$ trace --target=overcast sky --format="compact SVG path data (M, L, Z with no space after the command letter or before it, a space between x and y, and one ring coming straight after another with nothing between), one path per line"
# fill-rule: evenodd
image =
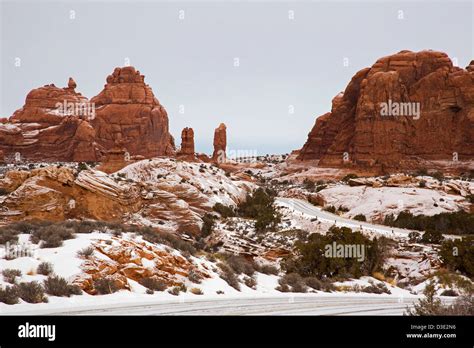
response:
M224 3L216 1L47 1L1 1L1 65L0 116L7 117L24 104L25 97L30 90L49 83L64 87L70 75L77 81L77 90L90 99L102 90L106 77L116 66L124 66L127 60L142 73L156 96L168 111L171 131L179 146L181 129L187 126L194 128L197 152L211 152L214 128L222 121L228 125L228 149L255 151L259 154L289 152L302 146L317 116L329 111L332 98L343 90L355 72L374 63L378 58L406 49L413 50L432 49L446 52L463 68L474 58L473 41L473 1L374 2L346 1L327 2L235 1ZM21 58L21 66L15 66L16 58Z

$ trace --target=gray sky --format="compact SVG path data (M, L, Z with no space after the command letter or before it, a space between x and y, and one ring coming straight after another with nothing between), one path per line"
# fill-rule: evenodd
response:
M358 1L315 2L247 1L196 1L1 1L1 63L0 116L7 117L23 105L27 93L32 89L51 83L64 88L70 75L77 81L77 90L90 99L102 90L106 77L115 67L125 65L126 59L142 73L156 96L168 111L171 131L179 146L181 129L189 125L195 129L196 151L211 153L214 128L222 121L228 125L228 149L255 151L259 154L289 152L302 146L317 116L330 110L332 98L345 88L355 72L374 63L378 58L406 49L415 51L429 49L444 51L463 68L474 58L473 43L473 1L374 2ZM21 58L21 66L15 67L15 58ZM344 58L348 58L349 66L343 66ZM180 19L180 10L184 10L184 19ZM237 57L241 65L233 66ZM290 19L289 11L293 11L294 19ZM184 113L180 113L180 105L184 105ZM75 18L71 19L71 10L75 12Z

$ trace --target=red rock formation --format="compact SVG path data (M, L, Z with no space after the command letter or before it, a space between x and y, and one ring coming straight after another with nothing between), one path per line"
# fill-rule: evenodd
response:
M101 164L98 168L99 170L104 172L108 174L113 173L123 168L131 163L130 156L126 149L119 146L116 146L106 152L105 156L101 160Z
M182 130L181 139L181 148L177 156L183 159L193 160L197 157L195 155L194 136L194 132L192 128L187 127Z
M0 164L6 163L5 162L4 153L1 149L0 151Z
M446 54L440 52L428 51L417 52L403 51L393 55L379 59L372 67L361 70L354 76L344 92L333 99L331 112L319 117L298 157L299 160L318 160L320 166L335 167L352 166L360 168L373 168L384 171L394 171L421 167L423 161L453 161L455 153L459 161L473 160L474 154L474 60L466 70L454 66ZM405 116L396 116L395 107L396 103L406 103L396 105L405 107ZM389 117L385 111L391 107L392 112ZM420 112L416 113L417 106Z
M213 143L214 149L212 160L219 163L224 162L225 162L226 158L227 137L226 136L226 125L222 122L215 130L214 135L214 139Z
M147 158L162 155L175 155L174 140L169 132L168 117L165 109L155 97L150 87L144 83L144 76L133 67L115 68L112 75L107 76L107 83L100 94L91 99L91 103L95 103L96 111L96 116L91 123L96 131L97 141L106 148L112 148L117 141L121 141L132 155L141 155Z
M8 122L0 123L0 150L3 150L6 156L19 152L23 159L34 161L98 161L108 150L113 148L120 142L126 147L132 156L149 157L174 154L174 141L168 129L168 118L165 110L154 96L150 87L144 83L144 77L132 67L115 68L112 75L108 76L104 90L90 101L75 91L76 83L71 77L68 82L68 87L61 88L51 85L32 90L28 95L24 106L15 112Z

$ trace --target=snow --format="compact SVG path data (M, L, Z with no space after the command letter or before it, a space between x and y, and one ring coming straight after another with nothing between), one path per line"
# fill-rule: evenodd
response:
M463 197L446 193L446 192L422 188L388 187L382 187L376 188L364 186L358 186L352 187L345 185L338 185L333 187L322 189L319 193L324 198L326 205L338 207L342 206L350 210L342 216L351 217L360 214L373 218L379 218L391 214L396 216L402 211L408 210L415 215L421 214L430 216L445 212L454 212L467 207L467 203Z

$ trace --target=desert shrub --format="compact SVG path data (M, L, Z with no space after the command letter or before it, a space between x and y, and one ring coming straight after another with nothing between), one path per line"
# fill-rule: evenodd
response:
M314 277L305 277L304 280L305 284L309 287L316 290L320 290L322 286L321 283L321 282L318 278Z
M18 290L16 286L7 286L4 288L0 287L0 303L4 303L10 305L17 304L19 301Z
M375 283L371 281L369 282L370 284L369 285L362 287L361 292L369 293L380 294L386 293L387 294L391 294L391 292L384 283Z
M258 188L252 194L248 194L245 202L241 203L238 207L238 215L245 218L255 219L255 229L258 231L263 231L269 228L274 228L281 220L281 215L276 210L274 204L276 193L270 189Z
M385 225L422 231L430 230L450 234L474 234L474 214L470 214L464 211L448 212L437 214L432 216L418 215L414 216L411 212L404 211L399 214L396 219L392 214L386 215L384 222Z
M426 186L426 181L424 180L422 180L420 181L418 186L421 188L425 188Z
M443 263L450 269L454 271L458 271L470 277L474 277L474 238L470 237L465 237L465 238L453 240L448 240L442 243L439 253L439 255Z
M190 291L192 294L197 295L203 295L203 291L201 289L197 288L191 288Z
M213 210L220 214L223 218L226 218L235 216L236 214L233 208L228 206L226 206L220 203L216 203L213 207Z
M8 195L9 193L9 191L3 188L0 188L0 196Z
M328 186L324 184L323 185L319 185L317 186L315 191L318 192L319 192L326 188Z
M87 258L91 256L94 252L94 247L90 246L89 246L82 249L77 252L77 256L80 257Z
M16 222L7 226L12 229L13 229L19 233L24 234L31 234L38 226L42 226L44 224L41 224L37 221L19 221L21 222Z
M320 279L319 279L315 277L305 277L304 280L305 284L309 287L316 290L320 290L326 292L331 292L335 290L334 286L329 279L324 277Z
M433 173L431 176L437 180L441 183L445 180L444 176L442 172L436 171L438 172Z
M279 273L279 271L277 267L273 265L268 264L258 265L258 272L269 275L278 275Z
M47 276L53 273L54 269L52 264L48 262L42 262L38 265L37 270L37 274L39 274Z
M87 164L83 162L80 162L77 167L77 169L78 173L84 170L87 170L88 168Z
M82 221L67 221L59 224L67 228L72 229L74 233L85 234L91 233L95 231L102 232L106 230L110 226L115 226L115 224L101 221L87 220Z
M183 284L182 284L178 286L174 286L172 289L168 290L168 294L169 293L173 295L178 296L180 292L186 292L187 290L186 286Z
M1 227L0 230L0 244L4 245L8 243L11 244L16 244L18 241L18 234L20 233L8 227Z
M206 214L202 217L203 223L201 230L201 237L204 238L208 236L212 233L215 224L214 220L214 216L211 214Z
M18 293L19 297L26 302L31 303L36 303L47 302L47 297L45 296L43 287L36 281L30 282L23 282L17 285L16 286Z
M255 270L253 263L244 258L244 257L236 255L232 255L226 259L226 262L229 267L237 274L241 274L243 273L249 276L251 276L254 274Z
M162 291L166 290L167 286L167 284L163 281L157 278L151 277L147 277L139 280L139 284L140 284L148 289L155 291Z
M412 243L417 243L421 241L421 234L417 232L411 232L408 234L409 242Z
M170 233L162 232L154 230L148 227L143 227L136 231L138 234L142 235L143 239L147 241L152 243L163 244L167 245L175 249L185 252L187 252L192 255L195 255L196 251L197 251L195 247L189 243Z
M348 212L349 210L347 207L340 205L338 209L337 210L341 212Z
M322 209L325 211L335 214L337 210L335 206L331 205L332 206L326 206Z
M365 275L369 275L381 268L384 260L386 239L383 238L371 240L359 232L354 232L349 228L332 226L326 235L322 235L315 233L311 234L305 239L301 239L295 242L295 247L292 254L281 261L281 268L288 273L297 273L305 277L313 276L318 278L339 276L344 278L349 277L359 277ZM342 257L332 254L327 254L328 249L333 247L334 243L342 247L348 244L350 248L357 247L364 248L363 261L356 257Z
M444 238L441 232L440 231L428 230L422 235L421 240L421 242L426 243L440 244L443 240Z
M169 290L168 289L168 293L169 293L175 296L178 296L180 292L180 288L177 286L174 287Z
M425 298L421 299L415 304L413 309L407 309L406 314L412 316L474 316L474 296L470 295L459 296L452 305L443 305L440 299L434 296L436 292L434 283L428 283L423 292Z
M53 296L64 297L69 297L72 295L78 295L83 293L79 286L67 283L67 280L59 276L49 276L43 283L44 288L46 293Z
M58 247L62 245L64 240L66 240L74 238L73 230L59 225L47 225L32 231L30 238L31 243L40 243L41 241L40 248L53 248Z
M303 187L307 190L311 192L313 192L315 188L315 182L307 178L305 178L303 182Z
M459 295L457 292L451 289L447 289L443 291L440 295L441 296L450 296L455 297Z
M413 316L418 315L424 316L431 315L439 315L442 308L442 304L440 299L435 297L436 291L434 283L428 283L425 288L423 292L425 298L419 300L418 303L415 303L413 309L407 309L406 314Z
M358 214L352 219L365 222L366 220L367 222L366 216L362 214Z
M16 278L22 276L22 272L20 270L16 269L4 269L2 272L2 274L4 278L5 281L12 284L15 284Z
M303 279L299 274L295 273L290 273L281 277L278 282L279 286L275 289L284 292L299 292L304 293L307 291L307 287Z
M341 181L345 182L345 183L349 182L350 179L355 179L359 177L357 175L353 173L350 173L348 174L341 179Z
M188 274L188 279L192 282L196 284L200 284L202 280L202 276L196 270L192 269L191 269Z
M228 285L239 291L240 291L240 284L238 279L234 272L230 267L223 263L220 263L217 265L220 269L220 276L223 280L227 282Z
M106 277L95 280L93 284L95 289L97 293L102 295L105 294L111 294L117 292L119 289L115 282L113 278L109 277Z
M254 289L256 289L257 283L256 279L253 277L245 277L244 280L244 284L248 287Z
M467 195L466 198L471 204L474 204L474 194L469 194L471 195Z

